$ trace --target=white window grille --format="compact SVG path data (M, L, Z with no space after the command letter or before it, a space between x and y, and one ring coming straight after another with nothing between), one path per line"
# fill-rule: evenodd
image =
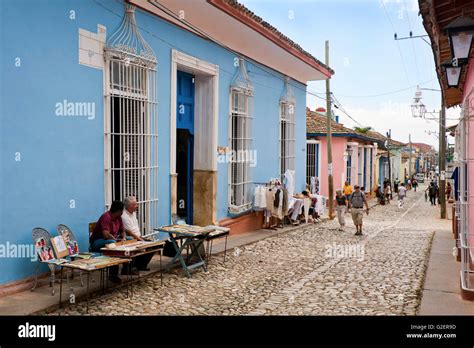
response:
M295 170L295 101L288 76L285 78L284 91L280 101L280 174L284 174L288 170Z
M318 157L318 143L309 141L307 141L307 147L306 170L306 183L307 185L311 185L311 178L313 177L317 177L318 175L319 158Z
M347 155L346 162L346 181L350 184L352 184L352 168L353 170L352 163L352 155Z
M230 102L231 106L229 123L230 127L230 137L229 141L231 150L229 160L230 171L229 186L229 212L234 214L244 212L250 209L252 205L252 183L251 166L254 156L252 152L252 138L253 88L247 74L244 61L240 57L238 70L231 85L230 94Z
M459 132L457 141L459 141L458 152L459 194L457 205L459 205L459 239L458 244L461 250L461 285L464 291L474 292L474 269L472 260L474 259L474 233L471 219L474 217L474 194L471 186L470 175L474 168L474 156L472 152L472 145L471 140L474 130L474 96L472 96L473 90L465 99L459 124Z
M372 156L373 151L372 153L373 148L370 146L365 145L367 146L364 146L363 154L364 158L364 173L365 179L362 186L364 186L364 191L367 192L371 192L372 188Z
M112 201L117 200L123 201L127 196L135 196L138 203L137 216L142 234L151 233L153 228L158 226L158 157L158 134L156 84L156 59L151 48L142 38L136 27L133 6L127 4L124 18L119 28L108 40L105 50L106 63L105 80L105 194L106 208L110 207Z

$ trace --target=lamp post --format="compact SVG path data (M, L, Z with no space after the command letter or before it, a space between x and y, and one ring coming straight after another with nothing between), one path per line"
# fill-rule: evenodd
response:
M448 36L450 46L453 59L453 63L455 61L461 62L461 64L466 64L470 54L473 39L474 31L474 19L463 15L461 15L449 23L444 29L445 32Z
M347 159L348 158L352 156L353 152L353 150L351 146L349 145L348 144L345 151L345 155Z
M445 164L446 152L446 139L445 135L446 123L444 102L442 94L441 99L441 109L439 112L439 172L440 175L439 179L439 198L441 209L441 218L446 219L446 205L445 194L446 174L445 170L446 162ZM421 89L417 88L415 95L414 102L412 105L412 116L425 118L426 108L421 100ZM456 76L451 76L451 82L457 86L459 82L460 70ZM458 68L445 62L445 73L452 74L451 70L447 69Z

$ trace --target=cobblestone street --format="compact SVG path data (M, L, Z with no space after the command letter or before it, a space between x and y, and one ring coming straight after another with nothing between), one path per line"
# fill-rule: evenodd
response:
M355 232L350 215L346 213L346 229L342 232L338 230L337 219L316 225L305 225L298 229L276 235L246 246L228 251L227 261L224 265L221 255L214 256L210 263L208 272L196 271L191 279L187 279L178 267L164 275L164 285L160 286L160 275L156 274L135 285L132 299L127 299L123 290L116 290L106 295L91 300L88 314L95 315L326 315L415 315L418 309L426 266L436 221L433 217L439 211L425 202L421 189L417 193L410 191L403 207L399 208L395 201L386 206L376 206L370 210L369 216L364 216L364 237L353 236ZM53 312L62 315L86 314L84 301Z

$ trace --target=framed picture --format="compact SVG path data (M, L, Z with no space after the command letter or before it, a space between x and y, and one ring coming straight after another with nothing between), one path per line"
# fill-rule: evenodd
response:
M75 255L79 254L79 250L77 241L68 241L67 243L67 247L68 255Z
M53 237L51 241L55 252L57 257L58 258L62 258L69 255L69 253L63 238L60 234L59 236Z
M39 239L35 241L35 248L38 255L41 261L46 261L50 260L55 259L53 251L51 247L46 246L46 242L44 238L39 238Z

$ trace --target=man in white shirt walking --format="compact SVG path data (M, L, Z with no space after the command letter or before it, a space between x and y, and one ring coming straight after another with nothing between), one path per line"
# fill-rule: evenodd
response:
M407 190L404 184L405 183L401 183L401 185L398 190L399 206L400 207L402 207L404 203L404 199L406 196Z
M142 241L139 224L136 215L136 211L138 208L138 203L135 197L131 196L124 199L124 205L125 208L121 217L123 223L124 229L128 235L133 235L136 240ZM153 253L150 253L139 256L135 258L135 265L139 270L144 271L149 271L148 265L154 255Z

